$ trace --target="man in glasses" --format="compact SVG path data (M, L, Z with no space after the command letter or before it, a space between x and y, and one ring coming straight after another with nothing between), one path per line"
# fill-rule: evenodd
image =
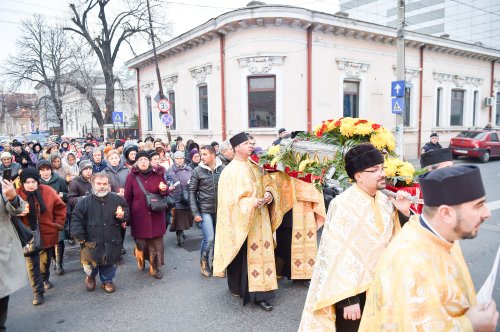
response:
M399 217L409 218L411 202L404 198L404 193L398 193L398 199L390 198L379 192L385 185L384 159L382 153L368 142L354 147L345 154L345 167L348 175L355 183L340 195L334 198L330 204L319 248L299 331L357 331L364 305L366 292L372 280L376 263L389 242L400 228Z

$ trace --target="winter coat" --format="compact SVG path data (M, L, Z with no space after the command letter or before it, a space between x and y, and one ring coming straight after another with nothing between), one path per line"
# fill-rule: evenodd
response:
M125 185L127 177L129 173L129 169L125 166L124 162L120 161L119 165L115 168L108 164L105 170L103 171L109 176L111 185L111 188L113 192L117 192L121 188L125 188Z
M190 199L190 205L193 217L200 216L200 213L215 213L217 209L217 197L218 183L220 175L225 166L222 163L219 159L216 159L216 165L214 171L202 163L194 169L189 185Z
M67 199L69 205L71 209L75 206L79 198L87 195L92 193L92 186L90 181L84 180L81 176L77 176L71 181L69 185Z
M98 164L96 164L93 160L92 162L93 174L99 173L103 171L107 168L107 164L105 160L103 160Z
M25 262L19 238L11 222L11 215L16 215L22 213L25 208L25 202L17 197L13 203L8 202L3 195L0 200L0 299L10 295L28 284Z
M221 155L218 156L218 158L222 163L223 165L227 166L231 161L221 154Z
M19 174L21 170L22 172L22 166L19 164L13 161L9 167L5 167L3 163L0 162L0 176L4 177L3 176L3 170L7 168L11 169L11 174L13 179L15 179Z
M37 164L36 163L32 161L30 156L28 152L24 150L22 150L19 154L13 151L12 154L12 155L14 158L16 163L20 164L23 167L21 168L26 168L29 166L34 166ZM23 159L27 160L26 161L26 163L22 163Z
M57 173L53 173L50 179L47 181L40 177L40 183L47 185L54 189L58 194L61 193L63 194L62 199L65 203L67 199L68 189L68 187L66 181L60 177Z
M175 209L188 209L191 207L182 203L183 197L183 190L188 191L189 189L189 182L192 175L194 171L188 166L180 167L174 164L167 170L166 177L167 182L171 185L175 184L176 182L180 182L180 183L171 194L175 201Z
M104 197L100 198L95 195L89 195L78 201L73 211L71 219L71 233L75 240L80 241L85 240L80 252L82 261L91 262L98 266L101 265L116 264L120 259L122 245L121 240L121 223L128 221L130 215L128 206L124 198L114 193L110 193ZM120 219L116 218L115 212L118 206L121 206L124 212L124 218Z
M56 224L64 226L66 219L66 214L67 210L65 204L59 196L57 192L48 185L40 184L38 187L41 193L42 198L46 207L46 211L41 214L39 203L35 202L40 233L41 243L41 247L45 249L55 246L59 241L59 229ZM17 192L20 197L27 202L27 195L22 188L16 188ZM28 228L29 226L28 216L19 217Z
M165 211L153 211L148 208L145 195L139 186L136 177L140 178L145 189L150 193L155 194L168 195L168 187L166 192L160 192L159 187L160 181L165 183L164 176L164 168L152 169L145 175L136 168L138 167L132 167L131 171L127 178L125 186L125 198L129 206L131 212L130 219L131 233L134 238L145 239L150 239L162 236L166 230Z

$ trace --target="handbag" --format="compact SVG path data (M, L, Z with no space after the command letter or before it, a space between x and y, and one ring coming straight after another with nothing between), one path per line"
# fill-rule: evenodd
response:
M32 236L31 240L25 245L23 247L23 252L24 256L29 256L41 249L41 239L38 221L37 222L37 226L35 230L31 230Z
M184 205L189 206L190 204L190 196L189 191L187 187L182 187L182 192L181 203Z
M139 185L139 186L145 195L148 208L149 208L154 211L166 211L169 207L168 196L166 197L162 195L158 194L153 194L148 192L143 185L142 182L139 177L136 176L136 179Z

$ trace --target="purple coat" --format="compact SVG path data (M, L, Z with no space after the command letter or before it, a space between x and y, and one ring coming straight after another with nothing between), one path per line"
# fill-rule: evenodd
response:
M130 219L131 233L133 238L148 239L159 237L165 234L166 230L166 225L165 212L161 211L153 211L148 208L145 196L138 183L136 177L140 177L143 185L149 193L156 194L168 195L168 188L166 192L160 192L159 187L160 181L165 183L164 176L164 168L153 169L147 174L141 173L136 167L132 167L131 171L127 177L125 185L125 198L130 208Z

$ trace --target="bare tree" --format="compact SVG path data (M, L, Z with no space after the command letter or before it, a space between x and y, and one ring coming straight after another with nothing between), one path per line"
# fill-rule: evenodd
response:
M61 83L61 78L66 68L70 55L67 48L63 30L60 28L48 25L44 18L39 15L35 15L30 19L22 23L22 35L17 41L17 45L19 50L18 54L9 58L6 64L3 68L4 73L12 83L14 90L26 83L39 84L46 89L47 94L39 99L39 105L47 101L53 105L54 114L49 117L55 116L61 127L63 123L62 116L62 102L60 98L64 93L64 87Z
M84 38L88 43L97 57L103 74L106 88L105 99L105 116L103 121L96 117L99 126L102 128L104 123L111 123L114 106L115 87L116 77L114 71L114 66L119 52L122 45L128 43L131 37L138 35L147 33L149 25L146 2L139 0L122 1L122 6L126 10L122 10L111 18L108 18L106 10L110 0L86 0L80 5L70 4L73 16L71 19L75 27L65 27L64 30L73 32ZM97 13L99 22L97 30L93 28L89 19L93 13ZM162 31L168 31L168 25L162 23Z

